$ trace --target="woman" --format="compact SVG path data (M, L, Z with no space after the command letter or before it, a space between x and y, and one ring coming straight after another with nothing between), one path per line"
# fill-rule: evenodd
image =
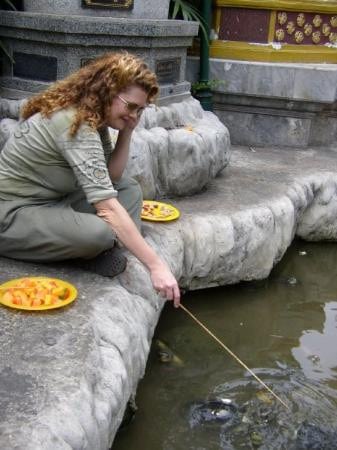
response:
M72 259L81 265L105 276L114 276L124 270L127 261L116 245L117 239L148 268L154 288L162 295L179 307L180 294L177 282L166 264L145 241L140 232L140 217L142 197L138 183L123 176L128 157L131 136L145 107L154 101L158 91L156 77L142 60L127 53L104 55L27 101L22 108L22 119L0 154L0 255L16 259L46 262ZM113 150L107 126L120 131Z

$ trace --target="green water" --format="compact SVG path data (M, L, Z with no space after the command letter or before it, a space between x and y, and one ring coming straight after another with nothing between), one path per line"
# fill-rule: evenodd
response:
M299 447L295 437L302 423L310 423L329 431L337 428L337 243L313 244L296 241L266 280L189 293L183 297L183 303L250 368L288 404L290 412L275 399L271 399L249 373L210 337L182 310L176 310L168 303L163 312L154 337L166 342L174 353L182 362L161 362L154 347L151 351L145 376L139 385L136 399L138 410L132 423L117 434L112 450L172 450L239 449L290 450L300 448L337 449L337 444L320 444L316 447ZM239 423L232 427L216 422L194 424L191 416L192 406L214 398L226 398L247 409L239 415ZM258 432L261 443L254 447L253 432ZM267 419L261 420L261 410L267 410Z

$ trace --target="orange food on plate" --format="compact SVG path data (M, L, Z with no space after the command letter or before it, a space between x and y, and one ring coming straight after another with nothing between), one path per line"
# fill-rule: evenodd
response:
M180 214L178 210L174 207L172 205L160 202L148 200L144 200L143 203L141 215L141 219L156 221L169 221L174 220L178 218Z
M23 309L35 309L33 308L46 309L61 306L69 299L71 292L66 283L61 280L43 277L34 277L30 278L23 278L4 284L5 287L0 291L0 297L1 303L15 307L23 307ZM76 298L76 288L73 293L73 297Z

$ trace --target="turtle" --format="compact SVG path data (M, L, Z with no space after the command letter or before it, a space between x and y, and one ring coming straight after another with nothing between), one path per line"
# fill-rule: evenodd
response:
M236 404L231 399L223 398L216 398L192 403L189 413L189 423L192 428L198 425L215 423L226 424L229 426L233 426L234 424L239 423L239 410Z

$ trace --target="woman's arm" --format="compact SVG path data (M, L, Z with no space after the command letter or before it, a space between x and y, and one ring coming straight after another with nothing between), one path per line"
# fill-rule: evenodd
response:
M134 129L129 128L125 128L124 130L119 131L118 136L114 150L111 155L108 164L108 169L110 177L113 183L119 181L125 169L127 163L129 152L129 147L133 130Z
M154 288L169 300L174 300L174 307L178 307L180 303L180 292L177 281L166 264L146 242L126 211L115 197L110 199L98 202L94 205L97 211L97 215L107 222L120 240L131 253L132 253L146 266L150 273L152 282Z

